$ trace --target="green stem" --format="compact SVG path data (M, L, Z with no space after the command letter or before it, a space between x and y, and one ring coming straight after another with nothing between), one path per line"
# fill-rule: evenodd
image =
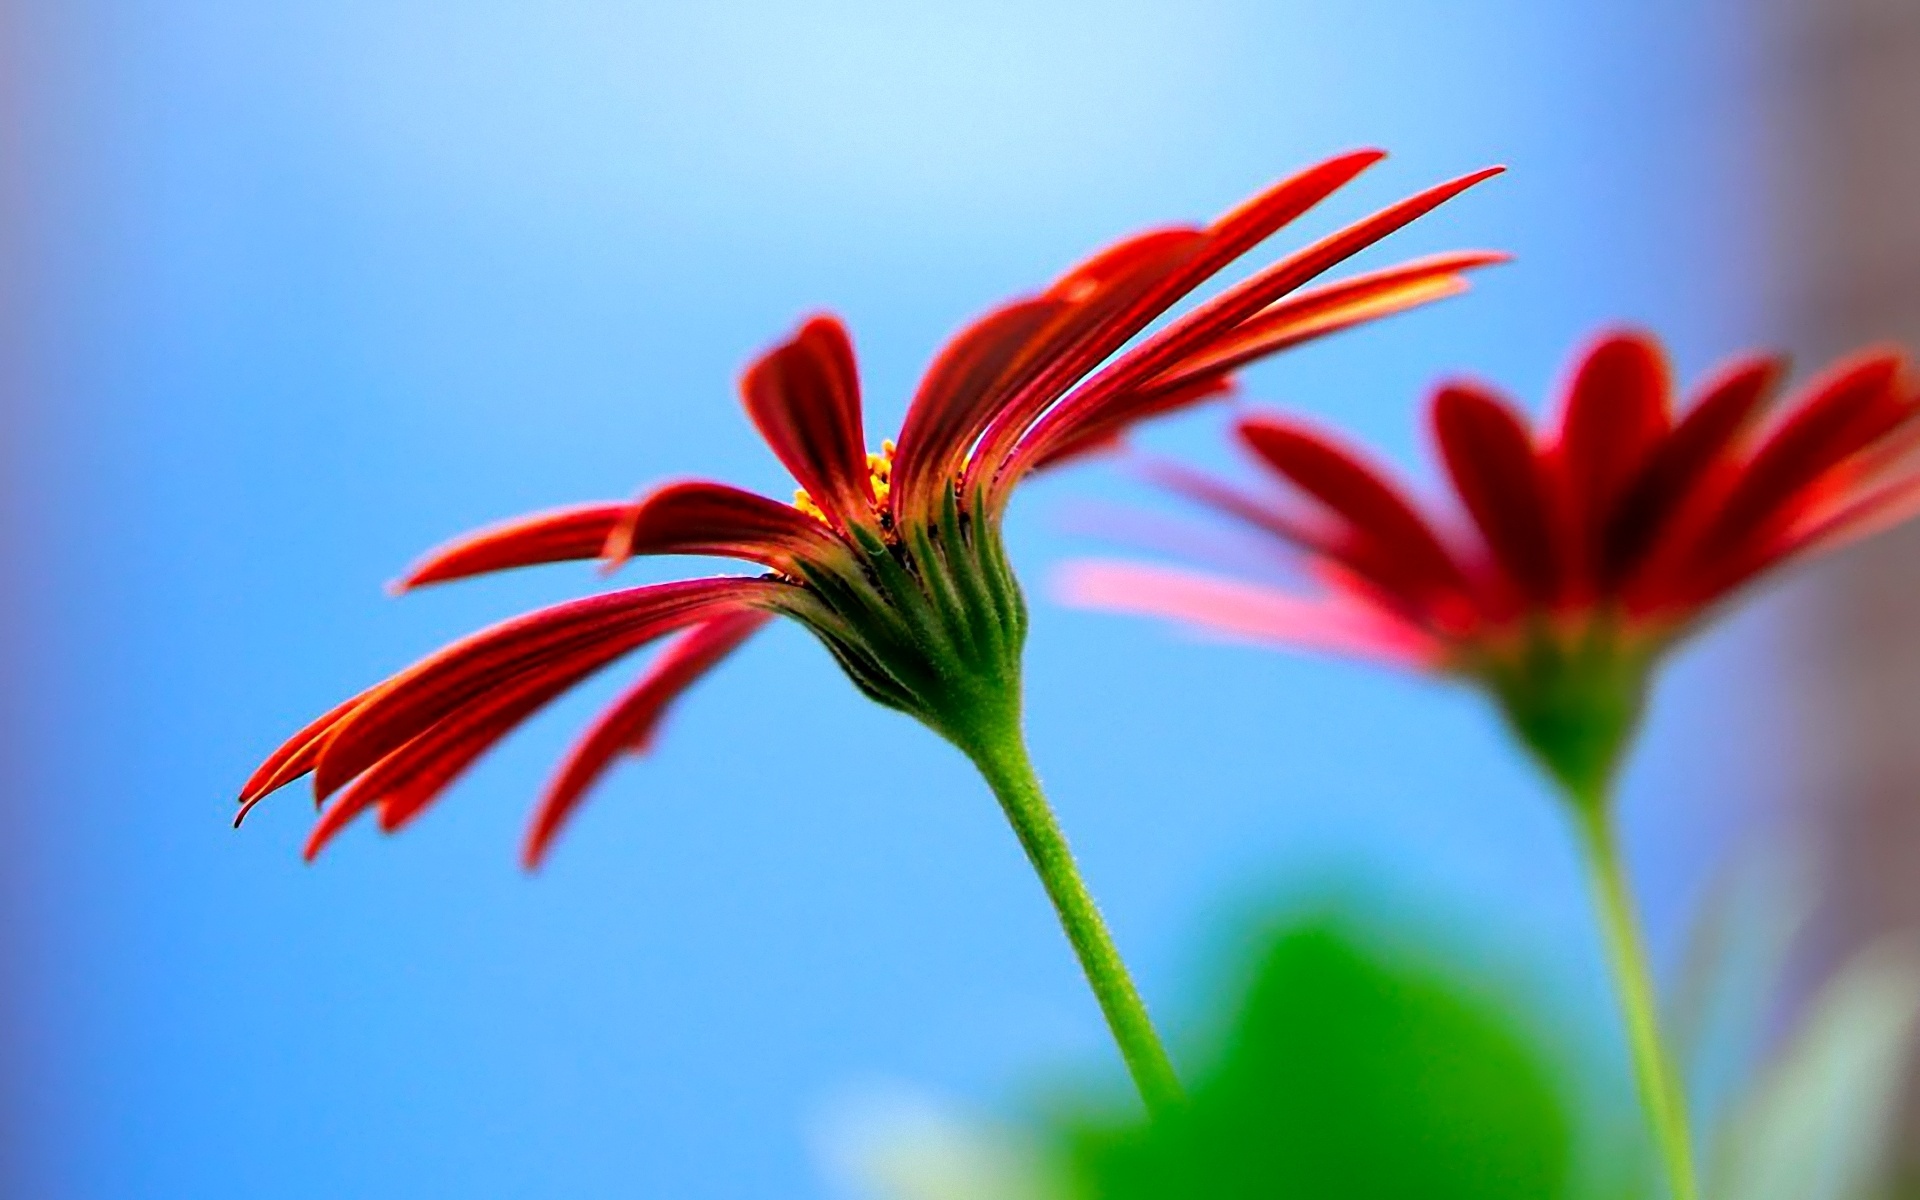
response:
M1088 980L1129 1071L1151 1115L1158 1117L1180 1105L1184 1093L1143 1001L1080 874L1069 847L1036 776L1018 725L1002 736L980 738L978 744L965 747L997 797L1026 854L1044 886Z
M1610 806L1602 799L1574 805L1585 862L1623 1014L1635 1067L1640 1097L1666 1170L1673 1200L1697 1200L1698 1194L1684 1089L1660 1030L1657 1003L1648 956L1611 821Z

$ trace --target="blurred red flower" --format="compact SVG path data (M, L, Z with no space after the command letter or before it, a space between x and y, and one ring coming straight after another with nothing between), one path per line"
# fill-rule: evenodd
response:
M1253 415L1236 422L1240 443L1285 486L1283 495L1265 497L1174 466L1151 468L1161 483L1267 536L1317 583L1307 592L1143 564L1082 562L1064 577L1065 597L1080 604L1173 618L1236 636L1357 654L1466 677L1492 690L1521 736L1563 783L1583 795L1602 789L1638 717L1649 669L1660 654L1746 585L1775 570L1901 522L1920 509L1919 386L1896 351L1869 351L1840 362L1766 420L1763 413L1785 370L1781 359L1761 356L1732 362L1703 385L1684 413L1675 413L1668 365L1657 341L1640 332L1604 335L1580 358L1552 425L1535 431L1512 404L1485 386L1460 381L1441 386L1431 399L1430 427L1464 518L1425 513L1388 475L1328 434L1279 415Z
M409 822L500 738L571 687L659 637L684 631L575 746L545 795L524 846L527 864L536 864L581 798L620 753L643 750L672 700L777 614L795 618L822 640L865 695L916 716L969 751L969 728L986 708L1017 706L1025 605L1005 560L998 528L1010 491L1029 472L1111 444L1134 422L1222 394L1236 368L1289 346L1461 291L1464 271L1501 259L1487 252L1440 255L1302 291L1310 280L1498 170L1480 171L1406 199L1265 268L1130 346L1150 325L1213 275L1383 157L1369 150L1337 157L1282 182L1205 227L1162 227L1122 241L1076 266L1044 291L988 312L948 343L920 383L895 446L868 453L853 347L837 319L818 316L749 367L741 384L748 415L802 489L791 505L710 481L670 483L636 500L570 507L488 528L433 552L399 583L405 588L549 561L668 554L731 556L766 568L760 577L714 577L633 588L550 607L470 636L354 697L300 731L265 761L241 791L242 815L263 796L311 771L325 810L306 847L309 858L358 815L373 809L387 831Z

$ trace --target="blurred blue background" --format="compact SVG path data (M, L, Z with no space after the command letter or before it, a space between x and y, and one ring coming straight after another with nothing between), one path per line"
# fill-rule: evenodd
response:
M1730 5L1465 3L634 4L69 0L15 12L25 164L29 373L17 488L32 518L16 617L31 633L30 780L13 823L22 879L23 1194L84 1197L826 1195L818 1133L844 1097L899 1080L980 1106L1014 1104L1037 1079L1111 1058L1097 1013L1009 832L959 756L909 721L864 703L803 632L778 628L691 696L651 759L614 774L538 878L513 859L536 788L604 685L542 717L399 839L357 831L312 869L296 855L311 809L291 790L230 831L231 795L257 759L310 716L457 633L598 583L568 566L388 600L379 587L421 549L480 522L690 473L790 488L737 409L732 384L745 359L815 307L840 311L856 331L877 442L939 341L970 315L1140 225L1209 217L1286 172L1351 145L1382 144L1395 157L1282 238L1291 245L1429 183L1495 160L1513 167L1369 259L1470 245L1518 253L1466 298L1312 348L1250 374L1248 393L1331 418L1431 479L1413 407L1435 373L1468 369L1538 404L1593 326L1627 318L1661 330L1688 376L1757 337L1742 40ZM1098 465L1035 485L1015 506L1010 536L1035 606L1029 678L1032 746L1091 881L1154 1004L1176 1027L1197 1002L1213 922L1242 902L1327 877L1365 877L1599 1039L1600 1088L1627 1088L1569 845L1548 802L1475 697L1368 669L1207 644L1046 601L1049 568L1087 543L1062 529L1073 502L1139 494L1120 472ZM1739 747L1767 724L1750 681L1766 670L1764 609L1694 650L1661 691L1625 809L1657 944L1670 947L1707 862L1765 806L1774 764ZM1225 467L1216 412L1152 430L1147 445Z

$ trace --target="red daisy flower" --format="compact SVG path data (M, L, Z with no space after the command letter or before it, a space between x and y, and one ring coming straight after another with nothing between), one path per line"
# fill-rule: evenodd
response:
M589 788L621 753L643 750L672 700L777 614L796 618L823 641L866 696L914 715L975 754L977 724L1002 721L1016 704L1025 611L997 532L1009 492L1029 472L1110 444L1134 422L1222 394L1238 366L1308 340L1464 290L1463 271L1501 260L1490 252L1440 255L1301 291L1303 284L1493 173L1489 168L1420 193L1284 258L1115 355L1203 282L1383 157L1366 150L1339 156L1284 181L1207 226L1155 228L1095 254L1044 291L991 310L948 343L922 381L895 443L867 452L853 347L837 319L818 316L749 367L741 384L748 415L802 488L791 505L709 481L668 484L636 500L569 507L487 528L432 552L396 585L400 590L535 563L659 554L720 555L760 564L769 573L642 586L562 604L500 624L446 648L324 714L269 757L241 790L242 815L264 795L310 772L325 810L305 849L310 858L354 818L373 810L386 831L408 823L505 734L574 685L662 636L685 630L577 744L543 798L524 847L525 862L536 864Z
M1648 672L1660 655L1733 595L1773 571L1903 521L1920 509L1920 469L1909 452L1920 442L1920 390L1895 351L1864 352L1834 366L1766 420L1765 409L1785 370L1778 357L1754 357L1731 362L1700 387L1697 398L1678 415L1663 349L1649 334L1621 331L1601 337L1580 359L1551 427L1533 431L1514 405L1487 386L1457 381L1438 387L1430 403L1431 431L1464 517L1426 514L1388 474L1328 433L1279 415L1249 415L1235 424L1240 443L1285 486L1280 496L1262 496L1175 466L1150 467L1158 481L1275 541L1291 565L1303 565L1317 587L1303 591L1142 564L1087 562L1068 568L1063 592L1077 603L1178 619L1232 635L1372 657L1475 680L1494 693L1519 734L1563 784L1584 795L1603 788L1640 711Z
M1162 228L1127 239L1074 268L1044 292L1001 306L962 331L934 361L909 408L896 445L868 452L853 347L838 320L819 316L750 366L741 384L748 415L801 487L791 505L705 480L666 485L631 503L601 503L545 513L482 531L432 553L400 582L403 588L536 563L602 557L612 566L635 554L713 555L755 562L768 573L644 586L566 603L503 623L445 649L325 714L272 754L241 791L241 815L262 796L309 772L325 809L306 847L309 858L358 815L373 810L387 831L411 821L500 738L575 684L668 633L685 631L578 743L543 799L524 848L526 863L538 863L567 817L618 754L644 749L672 700L777 614L797 620L819 638L866 696L914 716L965 751L988 781L1047 891L1145 1101L1158 1111L1178 1101L1180 1084L1037 783L1020 728L1020 660L1027 625L1024 601L1005 557L999 526L1011 490L1028 473L1110 444L1135 422L1221 394L1238 366L1306 340L1461 291L1464 271L1498 260L1493 254L1443 255L1300 292L1315 277L1494 172L1483 171L1423 192L1291 255L1127 346L1196 287L1382 157L1363 151L1336 158L1285 181L1204 228Z
M1536 432L1506 399L1479 384L1448 383L1431 400L1431 427L1463 516L1428 515L1379 469L1329 435L1280 416L1249 416L1236 423L1240 442L1284 485L1280 496L1261 496L1179 468L1157 467L1160 481L1267 537L1319 586L1306 592L1154 566L1089 561L1070 568L1063 581L1066 598L1085 605L1170 617L1235 636L1360 654L1472 680L1495 696L1514 731L1568 795L1616 982L1644 1103L1676 1200L1697 1197L1684 1092L1660 1033L1650 968L1612 824L1610 785L1642 710L1650 672L1661 655L1733 596L1771 572L1904 521L1920 511L1920 385L1897 352L1864 352L1833 367L1768 420L1764 410L1785 365L1770 357L1735 361L1707 382L1684 413L1674 414L1668 367L1658 343L1642 333L1603 336L1579 361L1555 422Z

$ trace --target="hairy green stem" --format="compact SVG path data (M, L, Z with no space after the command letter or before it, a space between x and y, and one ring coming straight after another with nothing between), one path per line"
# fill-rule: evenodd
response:
M1629 1039L1640 1097L1664 1166L1673 1200L1698 1200L1698 1193L1684 1087L1660 1030L1656 992L1632 894L1626 878L1611 818L1611 806L1602 798L1588 796L1574 806L1586 868Z
M1026 854L1044 886L1095 995L1122 1056L1150 1114L1158 1117L1182 1103L1183 1092L1169 1057L1097 907L1080 874L1069 847L1036 776L1018 726L965 748L997 797Z

